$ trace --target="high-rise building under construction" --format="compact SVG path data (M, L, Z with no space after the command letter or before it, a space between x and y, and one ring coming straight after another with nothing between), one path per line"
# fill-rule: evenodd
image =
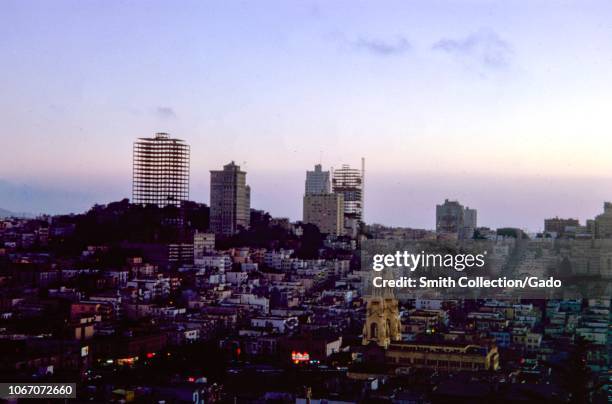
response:
M358 227L360 222L364 221L364 187L365 159L362 158L362 165L361 170L352 168L348 165L342 165L340 169L333 170L332 183L332 189L333 193L342 194L344 197L344 222L345 228L349 229L354 233Z
M154 204L160 207L168 205L180 206L181 202L189 199L190 151L190 147L183 140L171 138L167 133L157 133L153 138L140 138L133 144L133 167L132 202L136 204Z

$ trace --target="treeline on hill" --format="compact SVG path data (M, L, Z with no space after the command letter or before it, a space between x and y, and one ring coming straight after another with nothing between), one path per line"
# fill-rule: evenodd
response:
M308 259L314 259L319 257L319 250L323 247L325 235L320 232L317 226L310 224L301 224L302 233L299 237L288 229L282 226L272 224L272 219L269 213L265 213L259 217L252 216L251 224L249 230L243 230L231 237L218 240L217 247L221 249L233 247L249 247L275 249L282 248L295 250L295 256L299 258Z
M169 206L162 208L152 205L140 205L130 204L128 198L105 205L96 205L83 214L57 216L53 218L52 225L56 232L52 238L53 242L52 247L58 253L71 253L77 252L90 245L117 245L124 241L139 243L157 243L190 242L194 231L206 231L209 223L209 209L206 205L193 202L185 202L181 207ZM58 234L56 229L62 229Z
M60 255L74 255L91 245L102 245L119 246L122 242L139 243L191 243L193 235L196 231L204 232L209 231L210 208L206 205L194 202L184 202L181 207L169 206L161 208L154 205L133 205L127 199L105 205L96 205L84 214L55 216L51 227L63 230L52 237L51 249ZM297 236L289 228L274 223L269 213L253 210L251 214L251 226L230 237L217 239L217 249L224 249L234 247L289 248L296 250L296 256L303 258L317 258L325 237L316 226L309 224L302 224L303 235Z

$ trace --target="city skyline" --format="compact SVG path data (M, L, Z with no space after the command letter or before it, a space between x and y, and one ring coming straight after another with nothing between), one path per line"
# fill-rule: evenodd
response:
M542 229L544 217L577 217L583 222L600 212L602 203L612 197L612 164L607 156L611 126L606 107L612 103L610 5L604 2L525 5L503 2L354 3L297 3L267 2L260 5L229 3L150 3L146 10L131 4L3 2L0 17L0 48L7 57L2 67L4 91L0 101L6 119L0 151L0 208L21 212L69 213L130 195L131 144L135 138L165 131L185 140L192 146L191 199L208 202L208 170L233 159L250 173L253 207L269 210L276 216L300 217L304 171L321 162L327 170L345 163L357 166L360 156L369 160L366 221L401 226L434 228L435 204L449 197L476 208L483 225ZM561 37L558 26L566 27Z
M432 212L433 217L427 217L420 223L427 223L431 221L432 225L427 224L420 226L409 223L405 224L388 223L366 220L366 224L380 224L397 227L419 228L432 230L436 230L436 204L445 200L457 201L461 203L466 203L465 194L455 191L454 195L463 195L461 196L448 197L447 189L456 189L464 184L458 183L452 184L448 182L442 186L438 186L443 182L425 183L423 180L418 184L424 188L438 187L435 189L441 197L437 200L433 200L418 198L418 209L408 210L401 200L394 204L389 204L388 195L376 191L375 196L385 201L384 208L388 210L390 207L401 210L395 210L396 217L401 218L403 213L411 213L421 216L422 211ZM544 229L544 220L556 217L577 218L583 226L588 219L592 219L601 212L602 201L594 207L592 216L580 217L572 213L568 214L549 213L557 209L553 206L547 206L545 210L539 210L532 214L533 220L538 225L533 228L517 225L507 221L500 225L492 225L488 222L481 222L479 218L479 227L512 227L521 228L528 231L540 231ZM297 221L301 220L303 215L303 200L301 199L304 195L304 184L303 180L306 179L309 170L308 168L301 172L302 178L302 182L288 182L282 185L285 196L287 189L295 189L296 195L300 194L299 206L297 208L301 211L295 216L288 216L280 215L264 206L255 206L251 205L251 209L262 209L269 212L275 217L287 217L292 220ZM95 204L102 204L126 198L130 199L128 194L123 196L103 201L95 201L89 205L85 206L81 211L76 210L69 212L35 212L44 214L81 213L86 211ZM492 177L482 177L487 185L493 187L498 186L507 186L503 184L500 185L496 178ZM513 201L507 201L509 204L500 206L500 210L511 209L514 202L519 201L525 201L525 198L518 198ZM204 203L210 206L210 191L206 199L192 198L188 199L198 202ZM373 183L368 181L368 192L365 192L369 195L369 187L372 186L377 190L382 190L380 184ZM516 189L520 189L524 185L520 180L510 185ZM503 216L497 215L493 211L493 220L508 220ZM32 214L33 212L12 210L11 212L16 213ZM340 168L347 168L351 165L341 163ZM534 216L540 212L544 212L541 218ZM129 189L131 189L133 178L130 177ZM479 206L471 206L476 210L480 211ZM488 220L492 220L492 216L485 216ZM169 134L163 133L163 135L170 136ZM183 141L183 139L175 139L179 141ZM314 168L321 164L315 164ZM234 164L233 159L230 164ZM210 170L209 174L215 170ZM366 201L363 205L368 205ZM330 165L329 170L333 169ZM277 183L276 187L281 186ZM561 185L565 184L564 180ZM579 186L576 182L574 185ZM327 169L323 166L323 170ZM446 181L450 181L447 177ZM210 180L208 185L210 188ZM418 195L417 191L414 195ZM0 187L2 183L0 180Z

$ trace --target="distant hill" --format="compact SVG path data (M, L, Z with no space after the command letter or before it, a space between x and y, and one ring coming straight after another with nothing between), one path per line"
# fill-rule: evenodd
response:
M32 218L35 216L33 215L34 214L21 212L17 213L4 209L0 208L0 218L11 217L19 217Z
M0 173L0 207L20 216L33 217L43 213L52 214L67 214L73 212L84 212L91 208L95 203L101 203L114 200L112 195L116 193L120 195L128 194L127 190L118 192L105 186L95 191L89 191L89 186L71 185L72 189L67 189L60 186L56 188L51 185L30 184L19 182L11 182L2 179Z
M0 218L3 217L7 217L14 216L14 213L4 209L0 208Z

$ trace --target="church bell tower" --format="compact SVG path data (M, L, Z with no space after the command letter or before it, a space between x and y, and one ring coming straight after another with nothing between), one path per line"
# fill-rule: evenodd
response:
M392 293L388 292L381 295L374 295L367 298L366 320L363 331L363 337L362 344L365 345L374 342L382 347L387 348L391 342L397 341L401 341L401 323L398 302L395 298Z

